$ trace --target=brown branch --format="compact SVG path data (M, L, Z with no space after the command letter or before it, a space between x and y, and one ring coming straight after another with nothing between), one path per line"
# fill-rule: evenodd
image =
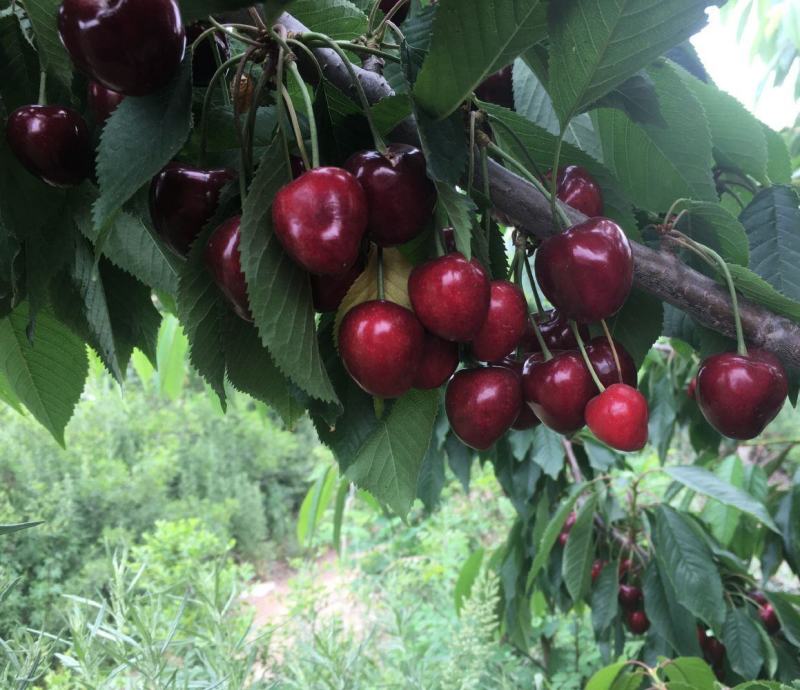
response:
M712 279L690 268L669 252L655 250L633 241L635 283L638 288L686 312L700 324L731 337L735 335L730 299L725 289ZM530 184L494 161L489 162L489 171L491 198L496 209L526 233L544 238L552 230L550 203ZM787 364L800 368L800 325L742 298L739 303L745 335L749 343L772 351ZM334 51L324 48L316 48L315 53L327 78L339 88L355 97L355 91L346 68ZM387 81L379 74L353 66L370 102L374 103L394 93ZM419 144L418 134L413 118L408 118L393 132L393 138L409 143ZM308 31L304 25L285 12L278 20L291 32ZM570 207L564 206L571 219L577 222L586 217ZM481 186L480 170L475 184Z

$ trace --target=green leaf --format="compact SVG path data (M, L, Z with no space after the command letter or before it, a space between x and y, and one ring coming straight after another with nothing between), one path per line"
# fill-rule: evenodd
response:
M24 36L16 16L14 13L0 17L0 64L4 65L0 73L0 96L9 114L19 107L37 102L39 65L35 52Z
M632 357L637 367L641 365L650 349L661 334L663 322L663 303L659 300L644 292L635 288L631 292L624 306L610 321L610 329L614 339L619 341Z
M166 396L173 401L177 400L183 389L186 376L185 360L189 343L178 319L171 315L165 315L158 337L157 352L157 366L160 390Z
M414 88L416 102L435 119L442 119L454 112L486 77L509 64L525 50L542 39L546 32L545 5L537 0L441 0L434 21L430 51L422 67Z
M600 637L604 632L610 628L616 617L618 612L619 570L617 561L612 561L603 567L594 585L591 597L591 612L593 628L596 637Z
M29 521L29 522L10 524L0 524L0 535L3 535L27 529L43 524L44 521Z
M410 98L405 94L392 95L382 99L371 108L371 113L374 123L381 134L387 136L405 119L411 115L413 110Z
M177 75L168 85L151 95L138 98L126 98L113 113L103 129L97 156L97 173L101 193L93 212L95 228L101 232L107 229L121 208L129 199L173 158L188 137L192 121L191 56L185 59Z
M584 690L611 690L615 680L618 678L627 665L626 661L619 661L596 672L589 680Z
M263 344L268 348L278 368L308 394L323 401L335 402L337 398L320 357L308 274L292 261L283 250L272 229L271 205L275 194L290 178L279 139L275 139L264 153L243 208L240 247L242 267L247 280L251 310Z
M333 543L338 555L342 554L342 547L341 535L346 504L351 484L349 482L340 479L334 506L333 529Z
M316 530L333 496L333 490L338 480L338 473L335 466L328 466L324 472L310 487L301 505L298 517L296 532L298 544L302 547L308 547L312 545Z
M772 184L790 184L792 176L792 165L786 142L781 134L762 124L767 143L768 155L767 172L769 180Z
M431 511L438 505L445 482L445 452L438 447L437 443L433 442L429 447L420 470L417 489L417 497L421 500L427 511Z
M591 579L591 570L594 553L594 514L597 502L597 496L593 495L581 508L570 532L564 551L562 563L562 572L565 585L574 603L580 602L589 590Z
M737 509L716 501L709 501L703 507L700 517L710 528L712 534L724 547L728 547L733 539L741 520L741 512ZM733 455L726 458L715 468L714 473L720 480L741 489L744 482L744 469L741 461L737 456Z
M642 584L644 594L643 598L645 610L654 632L665 640L679 654L701 654L696 636L694 626L687 626L686 622L692 616L680 603L677 595L667 577L661 570L661 563L653 558L646 567Z
M722 633L722 640L725 645L728 660L734 671L744 678L753 678L758 676L763 663L763 659L760 652L761 643L759 634L755 624L745 610L737 608L730 608L727 613Z
M679 209L689 211L678 224L678 229L698 241L717 250L726 261L748 267L749 261L749 251L748 237L744 227L732 214L717 203L688 201L681 204Z
M64 443L64 430L80 397L88 371L88 362L85 345L46 310L39 310L36 319L35 339L32 345L28 340L27 331L30 315L27 303L23 303L8 316L0 320L0 369L6 376L14 392L32 414L53 436L63 447Z
M347 476L358 485L371 493L380 501L388 505L401 517L406 516L416 495L418 477L422 462L431 440L435 420L439 407L439 391L421 391L413 390L395 402L387 418L379 422L378 427L369 437L360 449L354 462L347 472Z
M457 191L454 187L439 181L434 181L437 192L437 203L449 219L455 230L456 248L469 260L472 256L471 244L473 229L477 226L475 217L476 207L471 198Z
M754 517L770 529L780 534L779 530L765 506L746 492L724 481L704 468L695 466L675 466L666 468L665 472L674 479L692 490L714 499L726 505L734 507L741 511Z
M63 0L24 0L23 4L28 14L36 41L41 66L50 74L58 79L64 87L69 88L72 82L72 68L71 61L60 39L57 28L57 12Z
M744 267L733 264L728 264L736 289L746 297L765 306L769 310L787 317L795 321L800 321L800 303L781 294L754 272Z
M796 191L790 186L782 186L767 187L759 192L741 214L740 219L749 239L752 255L751 265L753 270L783 295L794 300L800 300L800 200Z
M439 181L454 185L458 184L467 164L468 156L467 139L463 125L463 119L459 112L443 120L436 121L415 105L414 110L422 149L425 156L428 176L435 181Z
M701 659L693 657L683 657L670 661L664 665L664 673L671 682L684 683L695 690L717 690L716 678L711 668Z
M543 425L539 425L533 431L533 452L532 459L545 473L553 479L557 479L563 469L565 461L565 451L561 436Z
M295 0L291 8L292 14L312 31L324 34L335 40L351 40L367 32L367 17L358 7L348 0Z
M781 626L782 631L791 644L800 649L800 613L785 594L781 594L774 592L766 592L767 597L777 613Z
M671 48L696 33L706 22L704 7L712 3L707 0L676 0L654 3L650 0L621 0L615 3L604 0L575 0L550 6L550 70L549 85L555 108L562 124L566 124L572 116L598 100Z
M665 567L659 567L662 573L666 572L673 587L680 595L681 603L696 616L713 627L721 626L725 610L722 583L710 549L705 541L700 538L684 516L668 506L660 505L656 510L655 538L657 559Z
M702 107L677 74L675 68L666 63L658 63L647 71L655 83L666 127L636 124L619 110L599 109L594 115L597 130L602 143L605 164L617 177L628 195L637 206L654 210L666 211L677 198L689 198L714 202L718 199L711 172L713 165L711 139Z
M473 585L480 571L484 556L484 549L479 547L468 557L460 569L456 583L454 592L456 613L459 614L463 605L464 600L469 598Z
M617 108L626 114L632 121L643 124L651 124L663 127L667 126L661 113L659 99L652 80L646 71L642 70L628 79L599 100L593 107Z

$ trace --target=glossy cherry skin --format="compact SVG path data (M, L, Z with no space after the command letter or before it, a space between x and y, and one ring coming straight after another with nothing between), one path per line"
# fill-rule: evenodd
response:
M592 583L595 583L597 579L600 575L603 569L606 565L606 562L598 559L593 562L591 570L591 577Z
M211 37L207 37L195 49L192 59L192 75L194 85L200 87L208 86L216 70L218 65L214 50L215 44L221 61L225 62L230 56L230 47L226 36L217 31ZM188 44L192 45L209 26L201 22L197 22L188 26L186 30Z
M611 220L604 218L592 218L562 233L544 240L536 254L535 268L541 289L550 302L566 317L584 323L600 321L613 315L622 307L631 290L633 278L633 258L630 244L619 226Z
M476 359L486 362L495 361L514 351L520 342L528 326L528 306L523 293L517 286L508 281L493 281L490 286L490 303L487 316L472 342L472 353Z
M541 423L529 405L522 398L519 413L516 419L512 425L512 429L520 431L530 429L535 427ZM520 360L511 355L498 362L498 366L503 366L508 368L515 372L519 378L522 391L522 376L524 364L524 358Z
M395 303L382 300L372 300L358 305L349 311L342 321L339 332L339 351L346 370L358 385L369 394L379 398L398 398L410 390L422 355L424 344L424 330L415 316L411 311Z
M641 450L647 444L649 413L647 402L643 395L634 388L626 384L617 383L609 386L606 390L590 400L585 408L585 419L588 426L599 440L620 451L629 452Z
M326 276L310 275L313 305L316 311L322 313L337 311L342 301L353 284L363 271L366 265L366 260L362 255L357 262L343 274L336 276Z
M640 587L631 585L621 584L618 591L618 600L621 606L627 610L635 610L639 608L641 604L643 596L643 593Z
M724 660L726 652L726 647L717 638L709 637L707 640L706 646L704 650L707 660L715 666L718 666L722 664Z
M626 612L625 619L628 627L631 632L636 635L642 635L646 633L650 626L650 622L644 611L640 610Z
M579 166L572 165L560 169L557 180L557 197L563 202L571 206L590 218L603 215L603 199L600 187L585 169Z
M633 359L620 343L614 340L614 344L622 371L621 379L616 363L613 351L607 337L599 336L590 341L586 347L587 353L595 371L604 386L608 387L616 383L624 383L634 388L637 386L637 370Z
M192 244L203 228L211 219L216 211L221 190L224 185L236 177L235 171L229 168L203 169L177 162L171 162L153 178L150 188L150 212L152 221L157 232L164 242L179 256L187 256Z
M275 234L289 256L309 273L321 275L341 275L354 265L358 259L368 219L368 207L364 190L354 176L343 168L323 167L308 171L279 190L273 202L272 213Z
M19 108L9 116L6 127L7 140L12 151L27 170L48 184L55 187L67 187L79 184L91 173L92 153L88 128L85 121L77 111L63 107L31 105Z
M427 262L414 268L408 282L409 296L414 310L425 327L433 333L447 340L459 342L468 342L474 338L483 324L488 313L490 301L490 281L484 268L474 259L469 261L460 253L454 252Z
M491 367L461 370L454 375L447 387L445 398L445 408L452 430L464 444L477 450L487 450L510 429L519 412L521 401L521 394L518 376L506 367Z
M408 13L409 3L407 2L394 14L392 20L395 24L399 24L404 21ZM380 10L386 14L396 5L397 0L381 0L380 5Z
M572 351L557 353L550 361L544 361L540 353L532 354L526 362L523 373L523 391L525 399L532 408L538 418L548 427L562 434L575 432L584 426L584 411L589 400L597 394L597 389L580 355Z
M765 628L770 635L775 634L780 631L781 627L780 621L774 608L771 604L767 603L759 608L758 614Z
M107 120L125 98L123 94L109 89L96 81L90 79L87 90L87 99L90 110L94 118L94 121L97 126L103 126Z
M731 353L713 355L702 362L697 375L696 400L707 421L718 431L727 437L742 440L752 439L759 435L781 410L788 394L787 376L779 360L772 354L763 350L751 349L747 356Z
M476 96L481 100L510 109L514 108L512 65L508 66L492 74L483 81L475 90Z
M114 91L133 96L142 96L153 92L168 83L177 71L185 53L186 39L177 0L64 0L58 12L58 26L61 39L75 64L88 75Z
M572 350L578 348L578 344L567 319L556 310L550 310L545 312L543 316L539 314L534 314L534 319L546 344L551 351L562 350ZM525 336L520 344L524 351L532 353L541 351L538 340L535 336L532 326L528 324ZM579 330L581 337L586 343L590 337L588 326L579 323Z
M365 190L369 211L368 234L376 244L386 247L403 244L418 236L426 227L432 217L436 199L435 187L427 176L425 158L419 149L403 144L390 144L385 155L375 151L366 151L355 154L349 158L344 167L355 176Z
M239 317L248 321L252 321L245 277L241 267L239 247L241 216L236 216L227 220L212 233L206 247L204 257L207 268L213 279Z
M459 351L458 344L441 338L426 331L423 352L412 387L423 390L430 390L438 388L448 381L457 369L459 362Z

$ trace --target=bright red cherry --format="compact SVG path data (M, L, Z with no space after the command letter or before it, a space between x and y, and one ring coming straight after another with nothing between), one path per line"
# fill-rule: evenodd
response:
M535 427L541 423L527 403L521 398L520 412L512 425L512 429L520 431L530 429ZM522 385L522 376L524 364L524 359L520 360L511 355L498 362L499 366L507 367L516 373L520 381L520 388Z
M472 342L472 354L480 361L495 361L514 351L522 338L528 326L528 306L523 293L516 285L507 281L492 281L490 288L490 306L485 320Z
M27 170L51 186L66 187L80 184L91 172L91 148L89 132L86 123L79 113L69 108L50 106L31 105L19 108L9 116L6 127L7 140L12 151Z
M548 427L562 434L575 432L584 426L584 411L589 400L597 394L597 389L585 364L578 353L570 351L556 354L552 360L544 361L540 353L532 354L525 363L523 375L523 390L525 399L532 408L538 418Z
M544 240L537 252L535 260L536 273L541 289L550 302L568 318L584 323L597 321L612 316L622 307L631 290L633 278L633 258L630 244L620 227L614 221L604 218L592 218L562 233Z
M167 84L177 71L184 55L186 39L177 0L64 0L58 12L58 26L61 39L75 64L87 74L107 87L126 95L139 96L147 95Z
M187 256L193 242L216 212L220 193L225 184L236 178L236 172L230 168L204 169L172 161L153 178L150 188L150 213L153 224L158 234L170 248L180 256Z
M747 356L731 353L713 355L702 362L697 376L696 399L699 407L708 422L720 433L730 438L745 440L756 438L781 410L788 394L788 385L785 370L776 356L764 350L751 349Z
M459 348L457 343L445 340L426 331L423 352L413 384L414 389L429 390L438 388L448 381L458 367L459 361Z
M390 144L385 155L375 151L366 151L354 154L343 166L355 176L365 190L369 211L368 234L376 244L386 247L403 244L416 237L425 229L432 217L436 199L435 187L427 176L425 158L419 149L403 144Z
M571 165L560 169L557 181L557 198L589 217L601 216L603 212L603 201L602 192L599 186L586 169L579 166Z
M573 350L578 349L578 344L567 319L556 310L550 310L545 312L543 316L537 313L533 316L547 346L551 351L562 350ZM532 326L528 324L525 335L520 344L524 351L532 353L541 351L540 347ZM579 332L584 342L589 341L590 335L588 327L584 324L579 324Z
M216 30L211 37L207 37L198 45L193 54L192 63L192 73L194 85L200 87L208 86L218 67L217 58L214 49L215 45L222 63L230 57L230 49L227 36ZM187 40L191 46L210 25L201 22L195 22L186 28Z
M490 283L487 273L476 259L469 261L460 253L454 252L419 265L411 273L408 284L409 296L414 310L425 327L433 333L447 340L459 342L468 342L474 338L486 319L490 302Z
M634 611L628 611L626 614L625 619L629 629L634 635L642 635L646 633L650 626L650 622L645 612L641 610Z
M641 605L643 593L640 587L632 585L620 584L618 592L618 601L623 608L630 611L638 609Z
M103 126L107 120L125 98L126 97L122 94L107 88L98 82L90 79L88 86L88 92L87 96L88 104L94 118L94 121L97 126Z
M364 190L354 176L343 168L323 167L308 171L279 190L273 202L272 214L275 234L289 256L309 273L323 275L340 275L347 271L358 259L368 217L368 207Z
M649 412L647 401L641 393L627 384L616 383L610 386L604 391L589 401L585 410L586 423L598 439L620 451L631 452L641 450L647 444Z
M586 347L587 353L595 371L603 385L607 387L617 383L624 383L634 388L637 386L637 370L633 359L620 343L614 340L614 345L622 371L621 379L617 368L614 353L608 340L605 336L598 336L590 341Z
M519 379L513 371L503 367L488 367L458 371L451 380L446 390L445 403L446 412L452 429L464 444L478 450L487 450L510 429L519 412L521 397Z
M424 330L415 316L411 311L395 303L383 300L373 300L360 304L348 311L341 323L338 342L340 355L347 371L357 384L368 393L378 398L398 398L411 389L424 347Z
M407 1L393 16L392 20L395 24L399 24L404 21L408 13L409 5ZM380 5L380 10L386 14L396 5L397 0L381 0Z
M598 559L593 562L591 570L591 579L594 584L601 573L603 569L606 565L606 562Z
M343 274L336 276L328 276L310 275L313 305L316 311L321 313L337 311L347 293L355 281L364 271L366 264L366 260L362 255L356 263Z
M758 614L765 628L770 635L776 634L781 628L781 623L773 606L769 602L759 608Z
M476 96L481 100L510 109L514 108L513 82L512 73L512 65L508 66L488 76L475 90Z
M211 234L204 255L206 265L214 281L238 315L244 320L252 321L245 277L241 267L239 247L241 216L235 216L226 221Z

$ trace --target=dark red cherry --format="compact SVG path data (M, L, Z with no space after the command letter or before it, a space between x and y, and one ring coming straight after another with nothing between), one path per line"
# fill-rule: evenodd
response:
M470 262L460 253L454 252L419 265L411 273L408 284L410 301L419 319L428 330L444 339L459 342L468 342L478 333L487 316L490 300L490 281L484 268L473 258Z
M537 252L535 260L536 275L543 293L554 306L568 318L584 323L593 322L612 316L623 306L631 290L633 278L633 262L631 246L620 227L614 221L604 218L592 218L562 233L544 240Z
M764 350L751 349L747 356L731 353L713 355L702 362L697 376L696 399L699 407L708 422L718 431L727 437L742 440L752 439L759 435L781 410L788 394L788 385L785 370L776 356Z
M781 623L773 606L769 602L759 608L758 614L765 628L770 635L776 634L781 628Z
M306 172L305 163L304 165L303 159L299 156L293 154L289 156L290 160L290 166L292 175L292 179L296 179Z
M490 303L486 319L473 339L471 346L473 355L478 360L488 362L498 360L514 351L520 342L529 324L528 306L523 292L511 282L499 280L490 284Z
M558 542L562 547L566 545L569 539L569 532L561 532L558 537Z
M273 202L272 213L275 234L289 256L309 273L323 275L340 275L348 270L358 259L368 217L368 209L364 190L354 176L343 168L323 167L308 171L279 190Z
M12 151L27 170L51 186L64 187L77 185L90 175L92 156L89 132L86 123L79 113L69 108L50 106L31 105L19 108L9 116L6 127L7 140Z
M627 611L625 618L628 627L631 632L636 635L642 635L646 633L650 626L650 622L645 612L641 610Z
M464 444L477 450L487 450L510 429L519 412L521 397L519 379L514 372L505 367L494 366L490 367L462 370L455 374L448 385L445 397L445 408L452 430Z
M748 593L751 599L758 603L760 606L764 606L770 603L768 599L762 592L756 591L752 591Z
M525 399L532 408L538 418L548 427L562 434L575 432L584 426L584 411L589 400L597 394L597 389L579 353L571 351L556 354L552 360L544 361L540 353L533 354L526 361L523 374L523 390Z
M349 311L342 321L339 332L339 352L346 369L358 385L368 393L378 398L398 398L410 390L422 355L424 344L424 330L415 316L411 311L395 303L383 300L372 300L358 305Z
M543 316L539 314L534 314L534 318L546 344L551 351L562 350L572 350L578 348L578 344L567 319L556 310L550 310L545 312ZM526 353L541 352L540 347L532 327L529 323L525 335L520 345ZM579 324L579 331L584 342L589 341L590 335L588 327L583 324Z
M406 2L393 16L392 20L395 24L399 24L404 21L408 13L409 6L409 2ZM380 10L386 14L396 5L397 0L381 0L380 5Z
M412 387L423 390L429 390L438 388L448 381L458 367L459 361L459 349L457 343L445 340L431 333L426 332L423 350L418 369Z
M366 260L362 255L357 262L346 272L337 276L324 276L314 275L310 276L314 309L321 313L337 311L342 301L353 284L363 271L366 265Z
M693 377L687 386L686 393L689 398L693 400L696 398L696 394L697 378Z
M386 247L403 244L416 237L425 229L432 217L436 199L435 187L427 176L425 158L419 149L403 144L390 144L385 155L375 151L366 151L354 154L343 166L355 176L365 190L369 211L368 233L371 239L379 245Z
M577 520L577 515L575 512L571 512L567 517L564 523L562 530L568 533L574 526Z
M172 161L153 178L150 189L150 213L153 224L158 234L169 247L180 256L187 256L193 242L216 212L220 193L224 185L236 177L236 172L230 168L204 169Z
M585 409L585 422L598 439L615 449L626 452L640 451L647 444L649 412L647 401L641 393L629 385L617 383L609 386L606 390L590 400Z
M521 397L521 402L519 414L512 425L512 429L520 431L530 429L535 427L541 423L527 403ZM517 374L520 380L520 388L522 385L522 376L525 358L517 360L516 356L509 356L496 363L500 366L508 367Z
M705 652L708 644L709 638L706 629L700 625L696 625L696 634L698 643L701 649Z
M606 562L598 559L593 562L591 570L591 577L592 583L595 583L597 579L601 574L603 569L606 565Z
M185 52L186 39L177 0L64 0L58 12L58 26L61 39L75 64L87 74L107 87L126 95L139 96L147 95L167 84L177 71Z
M204 255L206 265L214 281L238 315L248 321L252 321L245 277L241 267L239 247L241 216L235 216L226 221L211 234Z
M514 108L513 80L512 73L512 65L508 66L492 74L483 81L475 90L476 96L481 100L510 109Z
M621 579L626 578L629 572L632 572L634 565L633 561L629 558L625 558L620 561L618 572Z
M725 646L717 638L709 637L706 644L705 650L705 655L707 659L712 665L717 666L721 665L724 660L726 652Z
M601 216L603 212L603 201L602 192L599 186L586 169L579 166L571 165L560 169L557 181L557 198L589 217Z
M107 120L126 96L122 94L107 88L98 82L90 79L88 86L88 92L87 96L88 104L94 118L94 121L97 126L103 126Z
M587 353L595 371L604 386L610 386L617 383L624 383L634 388L637 386L637 370L633 359L620 343L614 340L614 345L622 371L622 376L620 377L613 351L607 337L599 336L590 341L586 347Z
M192 60L192 73L194 85L200 87L208 86L218 67L217 57L214 49L215 45L221 61L226 61L230 56L230 49L227 36L217 31L207 37L195 48ZM187 26L186 32L189 45L193 44L210 26L200 21Z
M618 592L618 601L623 608L630 611L638 609L641 605L643 593L640 587L632 585L620 584Z

